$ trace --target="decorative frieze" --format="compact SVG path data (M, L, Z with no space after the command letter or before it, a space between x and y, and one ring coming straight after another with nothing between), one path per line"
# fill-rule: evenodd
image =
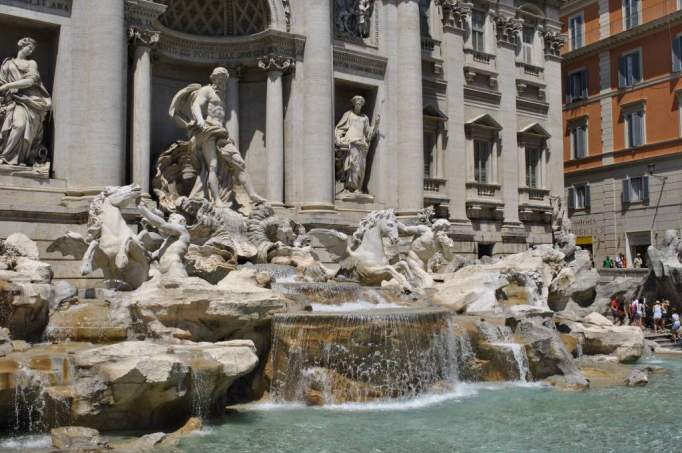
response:
M522 28L522 21L513 17L508 17L498 16L495 21L497 37L498 43L517 46L519 34Z
M339 47L335 47L333 57L334 65L334 69L348 73L376 78L383 78L386 70L387 62L387 58L347 50Z
M371 24L374 7L374 0L335 0L335 6L334 17L336 36L343 39L360 40L368 39L371 34Z
M186 38L173 32L165 32L159 43L158 49L160 54L169 58L173 59L202 64L206 63L211 64L218 62L225 64L233 64L251 62L266 55L277 55L295 60L302 57L305 41L305 37L273 30L269 30L257 35L241 38L238 45L226 46L222 39L208 40L204 39L200 41Z
M146 28L151 29L154 23L166 10L167 6L149 1L135 0L127 0L125 6L125 18L126 24L130 27Z
M461 31L465 31L468 21L468 17L471 13L471 4L456 0L437 0L437 2L440 6L442 10L442 17L444 29L448 30L448 28Z
M258 67L268 72L273 71L285 72L294 66L294 61L290 58L270 55L266 57L262 57L258 59Z
M15 6L31 10L66 16L70 16L72 9L72 0L0 0L0 4L5 4L11 6Z

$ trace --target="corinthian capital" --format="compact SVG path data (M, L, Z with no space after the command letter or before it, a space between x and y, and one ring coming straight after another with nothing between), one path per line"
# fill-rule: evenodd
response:
M160 38L160 34L158 31L140 28L138 27L129 27L128 31L128 35L129 43L134 46L138 46L155 47L158 43Z
M545 46L545 55L556 56L560 56L560 51L566 41L565 37L559 32L555 31L545 31L543 35Z
M497 34L497 38L498 42L516 45L518 41L518 37L522 27L522 23L518 18L510 17L498 16L495 21Z
M274 71L285 72L289 69L294 66L294 62L291 58L269 55L269 56L258 58L258 67L266 71Z
M456 0L437 0L437 4L441 6L443 15L442 19L444 28L452 28L458 30L465 30L467 19L471 11L471 4Z

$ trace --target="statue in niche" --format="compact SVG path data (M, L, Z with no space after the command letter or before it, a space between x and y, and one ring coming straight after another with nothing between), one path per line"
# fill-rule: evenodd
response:
M175 210L175 201L181 197L187 197L191 199L208 199L216 208L238 204L233 186L238 185L245 191L250 201L256 204L266 201L256 193L246 168L245 162L226 128L225 122L226 118L225 94L229 73L226 68L218 67L212 71L209 85L192 84L179 91L172 100L169 112L171 117L188 132L189 140L177 142L159 156L154 184L155 191L162 205L169 210Z
M364 39L369 38L371 30L371 17L373 13L374 5L374 0L336 0L336 18L335 25L338 36L354 39Z
M43 126L47 113L51 110L52 104L51 98L41 81L37 63L30 58L36 47L36 41L29 36L18 41L18 52L16 58L6 58L0 67L0 164L26 166L32 166L37 163L44 163L48 157L47 149L43 144Z
M345 113L336 126L335 131L336 161L336 179L343 184L343 191L351 193L361 193L366 171L367 154L371 144L378 131L380 120L379 115L372 125L369 119L362 111L366 100L361 96L354 96L351 101L353 108Z

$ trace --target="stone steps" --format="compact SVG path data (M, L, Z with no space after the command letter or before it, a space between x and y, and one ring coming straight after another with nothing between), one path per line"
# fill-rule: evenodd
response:
M645 338L656 343L658 347L661 347L670 349L679 347L680 345L674 341L673 342L672 336L669 332L663 333L654 333L651 331L645 334Z

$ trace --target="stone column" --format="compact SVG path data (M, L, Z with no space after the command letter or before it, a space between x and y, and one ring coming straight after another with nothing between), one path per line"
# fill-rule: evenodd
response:
M244 71L243 65L235 65L227 68L230 76L227 83L226 94L226 110L227 117L226 128L239 150L240 148L240 135L239 112L239 83Z
M302 196L301 209L325 210L334 209L334 169L333 154L334 120L333 116L334 82L333 78L332 15L330 0L305 0L306 7L304 11L307 36L304 52L305 80L304 87L304 144L302 180Z
M470 152L466 145L464 107L464 88L465 82L462 67L464 60L463 44L466 22L471 9L459 2L442 2L444 31L443 36L444 66L444 73L447 84L447 92L448 120L447 125L448 133L447 150L445 154L445 171L446 185L449 202L449 213L452 223L470 223L466 213L466 189L467 171L471 164Z
M151 113L152 79L151 56L152 48L158 43L159 33L153 31L129 28L129 38L134 51L133 86L132 131L132 182L137 184L142 188L143 194L149 194L150 186L151 130Z
M559 29L545 31L544 35L545 45L545 64L544 72L547 85L546 92L546 100L549 106L547 125L547 130L551 137L546 142L547 167L546 172L548 178L545 182L545 187L551 190L552 195L563 196L564 192L563 161L563 125L562 120L563 116L562 107L561 63L560 50L564 43L564 39ZM604 134L609 127L602 122L602 130ZM608 140L601 141L606 145Z
M124 16L126 1L92 0L74 5L72 23L77 24L81 33L80 49L87 58L74 60L71 71L78 108L74 116L63 120L72 124L71 133L75 136L68 162L55 162L57 166L68 166L68 185L73 188L98 190L109 185L120 185L125 183L127 86L127 33ZM78 85L76 81L81 81L82 85Z
M398 3L398 27L397 31L398 49L398 55L397 64L399 69L398 90L398 133L397 148L395 157L398 161L398 210L403 214L413 214L423 207L423 115L420 16L418 0L403 0Z
M520 21L511 17L497 17L497 37L498 43L497 58L497 68L500 75L498 81L501 98L500 112L503 129L500 134L502 145L500 172L504 205L504 224L513 227L520 225L518 207L519 191L519 171L517 131L517 119L516 104L517 94L516 77L507 75L516 74L516 58L515 51L521 27Z
M266 132L266 189L265 198L272 204L276 206L282 206L284 197L283 191L284 187L284 119L282 75L292 64L292 60L286 58L266 57L258 60L259 67L267 71Z

